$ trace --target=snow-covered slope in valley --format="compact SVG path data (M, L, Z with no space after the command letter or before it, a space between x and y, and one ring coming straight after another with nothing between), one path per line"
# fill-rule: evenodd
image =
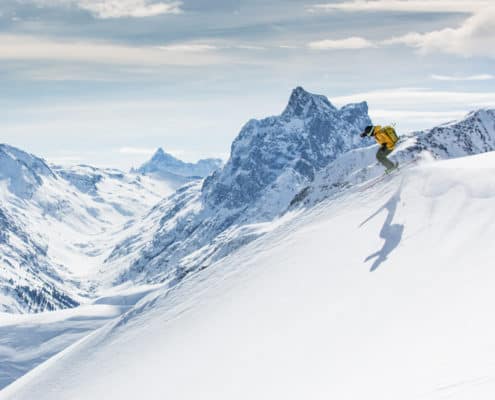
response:
M421 162L366 188L358 185L341 191L307 209L293 210L271 224L270 232L208 268L191 274L171 289L161 288L141 300L131 311L48 361L0 392L0 400L105 399L245 399L365 399L489 400L495 397L495 341L495 324L491 317L495 294L492 283L495 278L493 238L495 234L495 152L452 160Z
M204 159L194 163L187 163L180 160L170 154L165 152L162 148L159 148L150 160L137 169L132 171L144 175L148 175L163 180L176 188L192 180L206 177L215 171L221 168L223 163L221 159Z
M230 158L224 168L207 177L203 184L194 182L181 188L172 196L159 204L140 222L130 228L128 238L117 246L102 268L102 272L110 274L117 283L132 280L136 282L177 281L192 270L205 267L266 232L262 225L286 210L294 196L304 187L312 182L316 174L331 162L349 150L368 144L360 139L359 134L365 126L371 123L366 103L352 104L337 110L324 96L311 94L299 87L292 92L288 105L281 115L260 120L251 120L245 125L232 145Z
M88 304L79 307L61 310L42 312L34 314L16 314L0 313L0 376L0 390L51 357L55 355L133 307L136 302L158 287L150 287L142 286L133 288L121 288L117 291L112 291Z
M0 146L0 312L36 312L73 307L83 301L99 283L94 274L114 245L121 239L118 235L123 225L141 216L167 194L171 193L172 189L150 178L126 174L113 170L101 170L85 166L66 168L48 166L42 159L7 145Z

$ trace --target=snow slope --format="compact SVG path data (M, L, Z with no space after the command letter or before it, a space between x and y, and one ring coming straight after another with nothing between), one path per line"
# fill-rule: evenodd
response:
M156 290L157 286L143 286L135 288L119 288L118 292L110 291L106 295L96 299L90 304L68 309L32 314L18 314L0 313L0 376L0 390L37 366L102 326L110 320L114 319L131 308L142 298L152 291Z
M0 399L98 399L199 399L364 399L416 399L487 400L495 397L495 323L492 317L494 268L495 202L495 152L452 160L427 162L411 166L373 186L357 185L338 192L308 208L295 209L274 222L269 233L208 268L191 274L171 289L161 288L147 295L128 312L45 363L0 392Z
M100 283L97 275L97 268L120 240L119 233L125 225L140 217L156 203L173 190L164 183L110 169L104 170L86 166L66 168L48 166L42 159L7 145L0 146L0 311L13 313L36 312L73 307L85 301Z

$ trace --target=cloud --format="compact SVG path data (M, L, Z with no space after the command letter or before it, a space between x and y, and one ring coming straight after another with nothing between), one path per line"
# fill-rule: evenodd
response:
M384 41L384 44L394 45L395 44L403 44L418 49L420 53L427 54L439 52L467 57L474 56L485 56L495 58L495 46L493 46L493 39L495 36L495 6L485 8L482 12L477 13L466 20L457 28L448 28L436 31L425 33L411 33Z
M83 158L79 156L73 155L67 155L65 156L47 156L48 161L52 164L61 165L72 165L83 162Z
M178 14L182 12L181 8L182 2L178 1L166 2L160 1L160 2L149 0L17 0L22 3L32 3L40 7L58 7L56 6L76 7L83 10L88 11L97 18L105 19L118 18L141 18L155 16L165 14Z
M393 109L397 107L416 109L420 106L431 111L443 106L444 109L455 110L470 110L481 107L495 107L495 93L491 92L442 91L423 88L397 88L395 89L387 89L358 93L350 95L331 98L332 102L338 105L343 105L354 102L366 100L371 104L375 104L376 108L387 109Z
M431 76L432 79L442 81L482 81L491 80L495 79L495 76L490 74L483 74L467 76L457 76L437 75L435 74Z
M418 50L420 54L443 53L465 57L481 56L495 58L495 47L492 40L495 36L495 5L476 12L462 23L459 27L449 28L423 33L413 32L397 37L393 37L379 41L373 41L359 36L341 40L324 40L311 42L307 45L313 49L357 49L398 45L404 45ZM347 5L385 3L389 4L404 3L401 1L385 2L385 1L368 2L338 3L337 5ZM484 75L468 79L458 79L461 80L484 80L491 79ZM454 9L465 2L453 2ZM417 3L413 1L406 3Z
M197 52L210 51L220 49L216 46L207 44L185 43L187 44L180 44L161 46L157 46L159 49L167 51L193 52Z
M404 132L421 129L426 129L447 122L463 118L469 112L481 108L495 108L495 93L475 91L445 91L422 88L395 88L370 91L350 95L331 98L332 103L338 106L365 100L369 103L370 115L374 123L381 124L397 123L399 131Z
M152 46L131 46L102 42L94 42L75 40L70 41L19 35L0 34L0 60L43 60L88 63L159 66L166 65L189 65L194 66L226 63L228 60L220 55L207 53L204 46L195 46L190 44L169 46L168 51Z
M368 1L362 0L354 0L345 2L317 4L309 7L308 10L312 12L331 12L335 11L358 12L420 12L443 13L472 13L480 10L493 4L491 0L372 0Z
M149 156L153 155L156 151L156 149L152 148L131 147L122 147L117 150L119 154L134 155L144 155Z
M309 48L316 50L331 50L354 49L360 49L373 47L377 46L374 43L366 39L359 37L350 37L350 38L334 40L328 39L317 41L310 42L308 45Z

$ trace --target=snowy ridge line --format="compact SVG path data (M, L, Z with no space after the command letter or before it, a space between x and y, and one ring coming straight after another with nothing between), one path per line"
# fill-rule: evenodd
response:
M190 275L171 290L164 288L145 299L131 312L111 323L52 362L44 364L0 392L1 400L25 400L37 392L40 400L56 398L133 399L145 393L147 398L224 399L278 398L345 399L417 399L440 400L447 395L454 400L491 398L495 393L495 371L489 355L495 350L493 339L495 328L488 317L495 296L491 286L493 276L491 239L495 233L493 207L486 207L495 200L493 180L494 152L425 164L408 170L407 183L399 173L382 185L370 188L366 197L355 191L342 192L311 207L295 211L260 240L253 241L208 269ZM482 215L488 223L479 225Z

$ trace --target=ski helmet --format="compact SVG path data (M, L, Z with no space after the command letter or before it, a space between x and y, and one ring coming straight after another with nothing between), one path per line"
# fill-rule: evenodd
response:
M373 134L374 126L372 125L368 125L370 126L366 126L365 130L363 132L363 136L371 136Z

